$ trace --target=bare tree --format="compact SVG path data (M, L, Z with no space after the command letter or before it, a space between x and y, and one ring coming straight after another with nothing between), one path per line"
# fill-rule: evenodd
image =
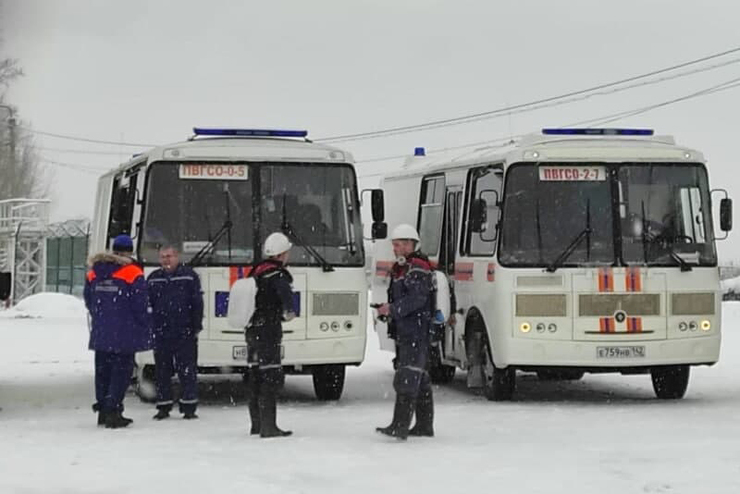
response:
M49 183L48 177L44 175L44 168L40 165L40 161L35 149L33 137L25 125L20 125L16 107L5 102L5 95L12 81L24 75L16 59L4 57L0 50L0 200L12 198L32 198L44 196L48 193ZM2 9L2 4L0 0L0 13ZM2 46L2 39L0 39L0 49Z

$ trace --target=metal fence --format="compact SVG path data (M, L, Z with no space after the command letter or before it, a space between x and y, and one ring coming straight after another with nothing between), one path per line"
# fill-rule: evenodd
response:
M90 232L90 220L70 220L49 225L46 246L47 259L46 268L46 291L65 293L82 296L87 268L87 261Z

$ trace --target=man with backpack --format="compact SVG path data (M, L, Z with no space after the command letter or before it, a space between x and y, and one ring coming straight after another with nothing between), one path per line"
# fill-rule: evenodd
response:
M160 248L159 255L161 268L154 271L148 276L149 297L154 325L154 355L156 371L157 413L153 418L158 421L168 418L173 405L171 376L176 372L182 387L182 392L179 402L179 410L184 419L197 419L196 411L198 402L197 389L197 361L198 333L202 330L203 308L203 298L199 276L191 267L180 264L178 250L175 246L167 245Z
M256 283L256 292L254 300L254 311L247 323L246 332L248 373L247 380L251 426L250 434L259 434L262 438L290 436L293 432L281 430L276 423L276 408L277 394L284 384L284 376L281 361L282 322L292 320L296 315L292 287L292 277L285 267L287 263L292 245L283 233L271 233L264 242L263 253L264 260L256 265L249 275ZM233 301L238 304L238 300L230 300L230 305Z
M396 398L392 422L389 426L375 428L379 433L404 440L409 436L433 436L433 397L430 377L427 369L430 343L430 327L435 308L433 274L431 265L427 257L418 250L420 239L416 229L407 224L401 224L394 229L391 236L394 254L398 258L392 268L388 302L377 308L379 314L390 318L389 325L393 325L397 347L397 368L393 382ZM410 430L410 424L415 411L417 424Z

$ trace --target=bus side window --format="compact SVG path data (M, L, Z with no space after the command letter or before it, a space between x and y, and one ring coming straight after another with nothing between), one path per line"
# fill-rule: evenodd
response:
M468 177L468 202L465 232L464 253L473 256L490 256L494 254L495 246L498 236L498 226L500 211L502 172L499 168L485 166L470 170Z
M421 251L429 257L436 257L439 253L442 230L444 199L446 193L444 176L436 175L438 176L425 177L422 181L420 199L418 225L418 230L421 242Z
M131 234L132 229L133 213L136 197L136 189L137 175L133 175L126 177L121 174L114 178L108 229L108 241L120 234Z

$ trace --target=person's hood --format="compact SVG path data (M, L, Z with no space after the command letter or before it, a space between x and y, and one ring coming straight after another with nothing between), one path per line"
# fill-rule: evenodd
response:
M108 252L103 252L95 255L90 258L89 263L97 278L110 278L114 272L122 267L132 263L133 261L131 258Z

